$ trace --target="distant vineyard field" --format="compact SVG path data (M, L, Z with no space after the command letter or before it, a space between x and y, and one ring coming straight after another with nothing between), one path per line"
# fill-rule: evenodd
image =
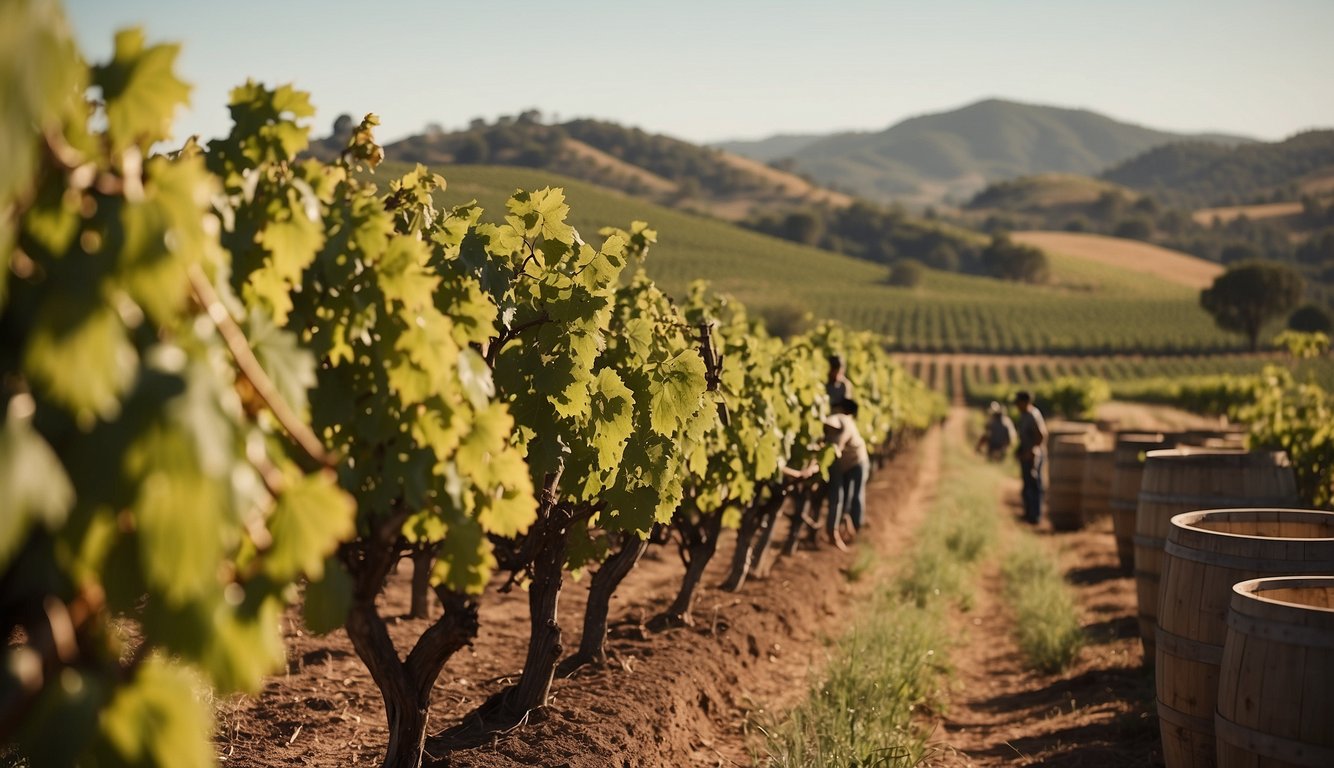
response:
M572 222L585 237L595 237L597 223L648 220L661 235L647 266L651 276L668 291L679 296L693 279L708 279L718 291L730 293L760 313L799 317L806 312L891 336L897 349L906 351L1030 353L1203 353L1241 350L1243 339L1217 330L1208 315L1198 307L1197 291L1123 269L1056 252L1050 254L1054 283L1035 287L931 270L916 289L887 286L885 268L875 264L749 232L720 221L672 210L547 172L508 167L452 166L438 169L450 182L441 202L454 205L473 199L493 210L517 187L563 186L575 212ZM404 169L391 167L381 173L398 173Z
M1326 358L1293 362L1279 355L1245 355L1152 357L1124 356L1062 357L905 354L898 356L906 370L936 389L952 393L953 382L960 382L965 400L971 403L984 403L992 399L1001 399L1017 389L1034 387L1060 377L1101 378L1111 385L1113 395L1130 395L1150 387L1156 382L1180 381L1212 376L1257 374L1265 365L1279 363L1291 369L1298 380L1312 379L1327 389L1334 388L1334 360Z

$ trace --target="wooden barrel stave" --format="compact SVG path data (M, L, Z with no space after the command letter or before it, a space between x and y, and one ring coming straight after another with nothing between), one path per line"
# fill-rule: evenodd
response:
M1215 765L1214 713L1227 632L1226 617L1234 583L1259 576L1321 572L1334 566L1334 513L1310 510L1276 509L1222 509L1185 513L1174 517L1165 550L1156 640L1156 689L1165 761L1169 768L1201 768Z
M1218 765L1222 768L1249 766L1334 766L1334 574L1314 577L1265 578L1240 582L1233 587L1227 621L1228 627L1220 674L1215 724Z
M1164 545L1173 515L1197 510L1236 507L1291 507L1297 505L1295 478L1285 453L1278 451L1246 452L1242 450L1183 447L1148 452L1138 501L1134 538L1134 564L1140 633L1147 663L1153 663Z

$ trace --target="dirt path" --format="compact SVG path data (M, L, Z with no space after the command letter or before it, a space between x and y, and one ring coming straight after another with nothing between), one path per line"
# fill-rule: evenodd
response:
M973 610L950 617L960 643L949 656L954 669L949 701L931 739L936 751L926 764L933 766L1069 765L1093 767L1161 765L1152 699L1152 677L1144 670L1135 621L1134 581L1118 569L1109 520L1101 520L1081 532L1056 534L1044 526L1038 532L1059 555L1062 568L1076 595L1088 641L1075 664L1063 673L1048 675L1030 671L1012 635L1014 619L1004 601L998 555L994 555L980 571ZM1004 516L1002 540L1022 535L1015 520L1020 514L1018 478L1006 481L997 500L997 514Z

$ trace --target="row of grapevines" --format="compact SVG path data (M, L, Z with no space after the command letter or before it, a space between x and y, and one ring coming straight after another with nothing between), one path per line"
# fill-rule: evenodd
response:
M602 231L600 246L587 243L565 221L568 208L559 189L515 193L499 222L471 204L442 212L433 201L444 180L420 167L381 190L367 176L382 156L368 115L334 163L303 158L312 107L302 92L247 83L232 93L233 130L224 138L154 157L189 89L172 74L175 47L147 45L137 32L121 33L111 62L91 68L80 59L54 6L40 3L7 6L5 76L22 98L4 135L26 136L18 154L19 181L0 190L2 256L0 488L6 512L0 549L6 635L22 639L6 650L3 736L38 763L208 764L209 717L193 695L194 676L216 691L251 690L284 659L278 620L302 583L306 625L319 632L342 626L383 695L389 732L384 765L420 765L435 681L448 659L478 636L478 606L498 569L528 586L533 633L520 682L440 741L509 725L545 703L562 646L556 611L564 570L598 562L604 599L590 600L580 658L597 660L605 632L606 602L655 529L707 537L710 555L722 525L773 520L796 475L820 455L823 354L845 343L863 369L865 429L877 440L939 406L894 368L871 337L843 337L837 329L787 343L767 336L739 305L697 288L681 311L641 273L623 274L657 237L644 224ZM415 557L444 610L404 650L395 646L378 602L396 562Z

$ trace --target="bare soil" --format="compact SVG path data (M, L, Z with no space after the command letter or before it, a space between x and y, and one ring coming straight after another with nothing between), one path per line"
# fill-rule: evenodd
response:
M775 720L801 700L826 663L828 640L847 630L876 578L849 578L856 556L825 547L778 560L768 578L750 581L737 594L717 590L732 547L724 540L696 605L697 626L652 634L643 625L673 597L683 567L672 550L658 548L627 578L612 606L611 665L555 682L551 706L520 727L475 748L432 757L427 764L484 768L528 766L751 766L758 743L756 725ZM950 617L959 643L952 651L945 707L922 724L932 729L930 766L1039 764L1102 767L1160 765L1150 677L1144 670L1136 632L1134 582L1118 568L1108 520L1076 533L1039 532L1057 551L1078 598L1090 640L1071 670L1051 676L1030 671L1010 636L1013 619L1003 601L997 565L984 568L971 610ZM260 696L219 703L217 749L224 766L339 766L378 763L385 736L381 698L341 632L313 637L292 616L288 630L289 666L286 674L272 678ZM432 730L444 730L513 680L521 665L528 631L524 593L486 595L480 641L448 664L436 687ZM881 575L890 573L909 546L938 482L941 430L934 430L921 444L874 474L867 492L870 527L861 534L877 553ZM575 647L587 583L567 582L561 616L567 647ZM409 573L406 565L385 598L389 613L407 613ZM1013 521L1018 515L1018 480L1006 483L995 513ZM402 619L392 629L400 645L422 629L422 622ZM958 440L965 411L956 407L948 428Z

